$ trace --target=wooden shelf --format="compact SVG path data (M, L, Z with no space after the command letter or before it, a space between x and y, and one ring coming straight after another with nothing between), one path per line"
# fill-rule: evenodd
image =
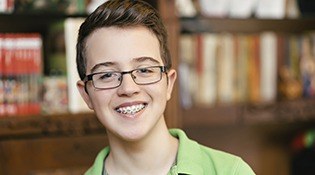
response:
M93 113L81 113L79 114L66 114L52 115L34 116L18 117L14 117L0 118L0 140L16 139L23 138L32 138L64 136L80 136L93 134L106 133L104 128Z
M0 32L23 32L21 33L34 32L45 33L49 27L50 24L54 22L60 21L70 17L74 18L85 17L87 16L85 14L71 15L62 14L48 13L42 14L44 13L21 13L17 14L13 13L15 14L0 14Z
M213 107L194 107L187 109L183 111L183 127L203 127L221 125L242 125L280 123L308 122L315 120L315 99L299 99L301 100L287 101L279 102L271 104L250 104L228 105L220 105Z
M313 30L315 30L315 18L291 19L257 19L253 18L247 19L237 19L215 18L197 17L195 18L181 18L180 21L182 32L196 33L205 32L229 32L252 33L265 31L269 31L289 33L303 32Z

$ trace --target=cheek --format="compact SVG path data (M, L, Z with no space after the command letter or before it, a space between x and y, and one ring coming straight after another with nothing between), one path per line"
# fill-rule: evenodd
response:
M167 97L168 99L167 87L166 83L164 84L165 83L161 83L160 86L157 87L157 86L150 88L150 92L148 93L153 94L151 95L155 97L152 97L159 101L164 102L162 101L166 101L168 100Z
M109 91L96 91L98 90L94 91L92 97L91 95L93 105L95 110L100 109L98 108L103 108L104 106L109 104L112 96L114 95Z

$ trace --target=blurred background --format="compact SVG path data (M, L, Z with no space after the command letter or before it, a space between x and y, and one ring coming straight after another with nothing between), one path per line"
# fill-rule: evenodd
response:
M169 45L174 67L178 72L178 79L172 98L169 102L165 115L169 127L179 127L186 131L189 137L211 147L235 154L241 157L260 175L315 175L315 157L314 153L315 125L315 1L305 0L148 0L150 4L159 10L169 33ZM79 78L76 71L75 50L77 31L84 18L105 0L0 0L0 175L62 175L81 174L92 164L97 153L108 144L105 130L82 100L76 88L76 82Z

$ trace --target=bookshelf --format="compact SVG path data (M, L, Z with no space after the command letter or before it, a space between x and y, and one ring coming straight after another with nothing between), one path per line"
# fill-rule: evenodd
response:
M183 115L184 125L189 125L197 122L198 124L211 123L203 121L203 114L210 114L208 112L212 111L211 114L216 115L231 116L229 120L235 123L242 121L246 118L250 118L252 112L256 114L268 113L272 116L270 121L273 120L287 120L289 121L293 118L289 115L295 115L295 119L299 120L299 118L304 119L312 119L315 115L314 110L311 109L315 102L315 99L298 99L294 100L282 100L277 102L265 104L252 104L248 103L244 104L224 105L220 105L208 108L204 106L202 107L194 106L190 109L184 109ZM272 31L282 33L301 33L311 31L315 31L315 18L289 19L253 19L255 18L247 19L231 19L209 18L200 16L195 18L180 18L180 25L181 33L188 33L190 34L208 32L213 33L220 32L243 33L258 33L266 31ZM200 121L200 123L197 118L191 119L188 118L193 114L198 114ZM258 118L265 118L263 117L255 117ZM223 122L226 119L222 119Z
M35 114L19 116L18 115L2 116L0 118L0 174L38 174L59 169L64 173L67 172L76 172L80 175L93 161L98 151L107 144L105 130L92 113L80 113L76 114L64 113L50 115L46 114ZM49 26L53 23L69 18L77 18L87 16L85 15L73 15L45 13L14 13L10 14L0 14L0 33L40 33L43 42L42 53L43 63L47 57L47 52L49 48L47 45L47 37L49 30ZM45 70L41 71L44 75Z
M230 152L240 156L250 164L257 174L267 175L275 175L277 174L286 175L291 173L291 162L293 154L291 146L292 138L298 133L314 128L315 124L315 111L312 109L315 104L315 100L313 96L310 98L297 98L293 100L283 99L276 99L275 101L266 103L255 103L247 102L222 104L202 105L194 104L189 108L182 107L182 126L187 132L189 136L208 146ZM300 34L311 31L315 31L315 18L287 19L257 19L253 18L245 19L213 18L198 16L190 18L180 18L180 30L181 34L190 35L206 33L217 34L215 33L250 34L255 34L267 31L284 34Z
M187 131L188 135L203 144L239 155L248 162L258 174L279 175L289 175L291 152L289 148L290 140L295 133L314 127L315 123L314 99L306 99L286 100L265 104L253 104L249 103L208 106L193 106L188 109L181 108L179 100L180 96L178 83L176 84L172 98L168 103L165 116L169 127L180 127ZM81 172L90 165L98 151L105 145L106 134L104 129L92 113L67 114L41 115L21 117L14 116L0 119L0 174L25 174L31 172L49 172L56 169L74 171L80 170ZM175 69L179 64L179 41L181 33L223 32L242 33L257 33L268 30L284 33L299 33L315 29L315 18L273 20L263 19L228 19L210 18L199 16L195 18L180 18L176 16L175 4L173 0L149 1L159 9L166 25L169 35L169 45ZM37 13L13 14L0 14L0 32L38 32L44 35L48 32L48 26L52 23L70 17L83 17L86 15L45 14ZM28 158L35 156L34 160L30 162ZM46 49L44 45L44 58Z

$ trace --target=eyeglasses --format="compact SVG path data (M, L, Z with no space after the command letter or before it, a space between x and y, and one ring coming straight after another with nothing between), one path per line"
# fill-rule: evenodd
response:
M103 90L116 88L120 86L122 82L124 73L125 74L130 74L134 82L139 85L146 85L155 83L159 82L162 78L162 73L166 73L167 68L164 66L150 66L152 67L147 67L139 68L129 71L122 71L124 72L115 71L99 72L90 74L85 77L83 81L84 81L85 85L87 82L92 80L92 83L95 88Z

